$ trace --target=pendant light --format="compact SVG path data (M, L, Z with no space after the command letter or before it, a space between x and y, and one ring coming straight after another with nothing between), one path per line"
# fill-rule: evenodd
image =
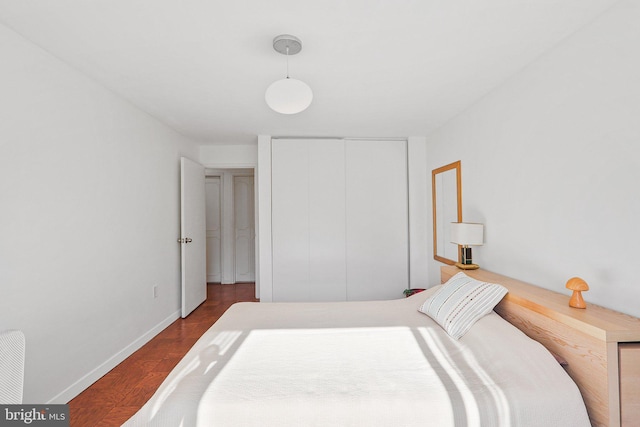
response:
M287 72L285 78L274 82L267 88L265 95L266 102L270 108L279 113L284 114L295 114L305 110L310 105L313 98L313 94L311 88L305 83L299 80L290 78L288 62L289 55L294 55L300 52L302 48L302 43L297 37L285 34L274 37L273 44L273 48L279 53L286 55L287 59Z

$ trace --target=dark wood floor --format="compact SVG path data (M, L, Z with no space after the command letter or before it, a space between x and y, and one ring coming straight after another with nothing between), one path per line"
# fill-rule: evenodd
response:
M255 287L253 283L229 285L208 284L207 300L185 319L178 319L149 342L75 398L69 402L71 427L100 426L119 426L139 410L152 395L171 370L204 332L235 302L254 301Z

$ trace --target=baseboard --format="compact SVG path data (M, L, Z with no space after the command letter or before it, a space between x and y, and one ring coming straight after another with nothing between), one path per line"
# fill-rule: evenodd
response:
M148 342L163 330L180 317L180 310L173 313L136 340L114 355L102 364L84 376L47 402L48 404L63 403L67 403L82 392L132 354Z

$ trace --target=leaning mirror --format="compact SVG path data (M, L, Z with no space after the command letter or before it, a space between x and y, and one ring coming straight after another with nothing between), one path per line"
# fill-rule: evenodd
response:
M443 166L432 171L432 198L433 220L433 239L434 259L447 264L453 264L458 261L459 256L458 245L450 242L450 224L453 222L462 222L461 181L461 162L457 161L448 165Z

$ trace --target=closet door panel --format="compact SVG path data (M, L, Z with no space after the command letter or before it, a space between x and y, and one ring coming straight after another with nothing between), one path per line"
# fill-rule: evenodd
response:
M300 300L308 290L309 284L308 276L309 266L309 229L308 156L308 144L298 144L293 140L279 140L272 142L272 256L273 278L273 301L293 301Z
M346 298L344 186L344 146L341 140L272 140L272 228L273 260L273 301L340 301Z
M221 243L222 239L221 216L221 200L222 190L220 177L205 177L205 201L206 205L205 209L206 221L206 260L207 282L221 283L222 279L222 250Z
M378 141L348 140L345 147L346 157L346 226L347 300L373 300L402 298L402 291L408 287L408 216L406 146L406 141Z
M344 301L346 297L346 278L345 183L344 140L309 140L309 221L310 237L309 254L310 260L309 269L310 283L313 289L313 301Z

